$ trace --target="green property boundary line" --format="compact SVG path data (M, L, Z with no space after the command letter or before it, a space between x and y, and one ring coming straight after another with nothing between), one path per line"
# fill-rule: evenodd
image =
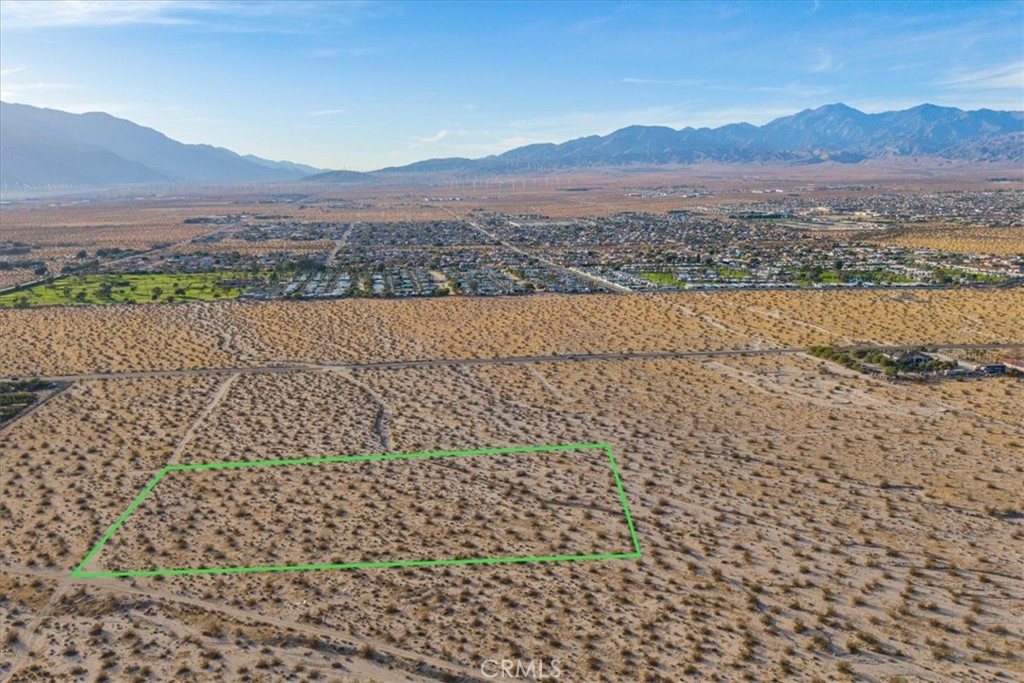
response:
M465 450L365 455L210 463L166 466L151 480L72 572L70 578L81 579L144 576L161 576L339 569L361 569L399 567L422 567L437 566L624 559L640 559L642 553L617 464L610 443L586 443ZM632 552L614 553L438 559L271 566L247 566L87 572L85 568L165 476L171 471L179 471L300 465L339 462L355 462L492 455L533 452L544 452L600 449L606 452L633 546Z

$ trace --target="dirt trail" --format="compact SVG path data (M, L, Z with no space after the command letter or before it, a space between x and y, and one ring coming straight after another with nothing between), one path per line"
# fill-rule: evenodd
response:
M339 642L356 650L367 644L377 652L400 660L403 665L401 674L391 669L391 676L386 676L387 669L382 666L380 670L382 677L373 680L429 681L442 678L445 672L475 680L482 680L479 671L462 667L434 657L388 644L374 639L350 636L335 629L276 617L268 614L250 611L210 600L177 594L162 588L144 588L129 584L119 579L92 579L71 581L66 572L9 565L0 565L0 571L26 576L56 578L62 582L62 586L35 618L33 627L50 617L49 612L66 589L72 586L86 583L98 590L196 607L211 612L219 613L241 621L278 627L333 642ZM421 664L439 671L440 675L434 678L416 677L409 678L407 672L416 670ZM18 670L15 664L7 678L11 676ZM25 646L26 653L32 648Z
M26 629L27 639L23 652L16 654L13 659L9 677L19 670L28 654L36 649L37 642L43 636L39 629L42 623L65 595L72 584L70 577L66 575L59 575L58 584L50 598ZM168 464L177 464L184 449L191 440L198 427L223 399L233 382L238 378L239 374L235 373L228 376L210 399L205 407L192 423L177 445Z
M707 313L698 313L694 310L672 299L666 299L665 302L690 317L692 317L714 328L727 333L732 334L752 340L753 344L751 349L756 350L762 350L779 348L778 344L772 340L761 336L748 333L728 326L711 315Z
M218 387L203 409L193 421L177 445L167 465L179 464L180 458L187 446L192 440L199 427L224 399L231 387L242 374L238 372L234 372L227 377Z
M528 364L524 366L530 375L532 375L544 388L549 393L561 403L569 403L570 401L553 385L546 378L537 368Z
M337 372L350 383L362 390L378 405L378 411L375 420L375 429L384 452L390 451L392 447L392 442L389 429L390 422L393 414L390 405L376 392L368 385L356 378L350 370L346 369L331 370Z
M576 353L530 356L510 356L486 358L438 358L338 364L326 364L306 362L246 367L214 367L168 370L101 372L67 375L39 376L41 380L67 382L103 379L216 375L231 373L278 373L325 370L333 371L366 369L375 370L397 370L409 368L444 367L530 363L691 358L803 354L808 351L808 347L750 346L751 347L709 350L652 351L593 353ZM837 348L841 350L854 347L885 351L905 350L909 346L927 346L940 350L963 349L991 349L1024 350L1024 344L1017 342L983 343L970 344L923 341L896 345L881 345L861 344Z
M25 628L26 639L21 652L15 651L12 657L10 672L3 680L8 680L13 677L27 660L31 661L30 653L35 652L40 644L43 637L41 627L44 621L51 618L50 614L71 586L71 580L67 574L61 574L53 593L49 599Z

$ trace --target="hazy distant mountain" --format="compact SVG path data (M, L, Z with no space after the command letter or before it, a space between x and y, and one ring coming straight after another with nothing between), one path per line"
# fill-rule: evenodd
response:
M0 101L0 186L6 189L48 186L100 186L136 183L224 183L305 179L322 182L354 183L400 173L497 173L539 169L633 164L650 165L674 163L774 161L787 163L856 162L871 158L929 156L973 162L1024 161L1024 111L969 111L926 104L903 111L866 114L841 103L810 109L757 126L739 122L716 128L629 126L605 136L590 136L564 142L529 145L481 159L431 159L365 174L348 171L323 171L306 165L239 155L224 148L179 143L156 131L104 113L75 114Z
M962 143L948 150L946 155L952 158L967 159L978 161L995 161L1024 162L1024 130L1018 132L977 140Z
M316 182L335 183L346 183L365 182L372 179L372 176L366 173L353 171L339 170L337 171L328 171L307 176L303 180Z
M558 144L534 144L482 159L432 159L398 168L383 169L381 173L442 171L491 172L601 165L768 161L811 163L826 161L854 163L865 159L925 155L976 162L1024 159L1024 113L987 110L968 111L926 104L903 111L867 114L842 104L834 104L776 119L760 127L740 122L716 128L684 128L680 130L656 126L629 126L605 136L589 136Z
M322 169L304 164L286 161L276 161L268 160L251 154L241 157L244 159L268 168L285 170L307 176L311 174L317 174L325 171Z
M137 183L224 183L297 179L318 170L307 166L241 156L226 149L203 145L182 144L156 131L104 113L74 114L24 105L0 102L0 185L6 189L47 186L97 186Z

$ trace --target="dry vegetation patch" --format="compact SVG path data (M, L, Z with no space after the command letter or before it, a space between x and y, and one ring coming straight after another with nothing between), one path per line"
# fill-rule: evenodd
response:
M991 290L955 289L945 290L825 291L725 292L721 293L664 295L669 299L710 315L737 332L768 337L785 346L836 345L872 343L889 344L976 343L1019 343L1024 340L1024 329L1008 311L1024 310L1024 288Z
M72 567L124 509L127 492L140 489L165 463L215 387L215 378L205 377L81 381L0 430L0 449L3 453L0 512L4 540L0 554L2 563L64 569Z
M387 412L375 396L344 372L289 372L270 374L240 374L223 387L220 397L185 441L180 444L173 465L242 460L248 461L302 457L328 457L389 451Z
M914 248L923 248L962 253L983 254L993 254L1003 256L1010 256L1024 254L1024 227L1008 227L1000 228L957 226L944 227L917 228L900 231L896 234L883 236L876 241L882 244L888 244Z
M1024 289L990 290L832 291L754 291L627 296L615 295L450 298L400 301L360 300L293 302L227 302L198 306L179 304L135 308L118 305L99 308L50 307L26 310L0 309L0 324L11 333L0 356L0 373L13 375L160 370L203 367L224 368L287 363L352 363L431 359L660 351L687 351L864 343L905 344L1023 342L1022 328L1008 311L1024 310Z
M256 567L610 554L632 553L632 543L607 456L601 448L578 450L529 452L365 461L329 462L218 469L169 471L85 571L125 571L223 567Z
M227 238L211 243L195 242L175 247L169 251L176 254L209 253L217 254L224 253L236 253L244 255L263 255L284 252L306 255L317 253L326 253L331 251L335 244L333 240L294 240L272 239L260 241Z
M1024 593L1022 423L1019 378L898 385L861 376L807 355L570 361L393 369L319 370L83 381L1 430L3 564L23 577L0 605L9 624L46 599L156 471L168 463L609 441L615 450L645 557L636 561L138 578L87 583L86 596L58 604L62 622L45 622L46 647L14 645L8 658L27 679L33 665L59 676L76 664L59 650L71 641L94 676L104 647L126 668L135 640L89 641L88 620L194 636L227 660L225 672L186 662L198 680L238 676L239 667L275 657L314 669L304 642L260 641L253 635L205 636L195 617L169 608L186 600L234 619L274 617L274 632L324 633L369 644L365 655L391 648L472 672L487 657L558 658L566 681L679 680L692 675L730 680L802 677L883 680L909 672L938 679L1020 677ZM1022 308L1021 290L920 292L744 292L709 295L556 297L438 301L422 307L396 302L186 306L57 310L64 323L42 311L4 312L3 321L18 332L2 353L6 369L175 366L445 357L787 345L865 340L895 342L1022 341L1010 312ZM115 549L146 563L145 542L171 561L184 560L176 539L234 561L264 553L285 559L304 554L325 557L358 535L337 512L345 499L362 502L347 520L368 524L389 519L485 546L513 527L527 545L541 538L528 504L511 504L540 483L509 492L477 470L453 471L431 465L416 472L346 479L338 465L328 479L254 474L227 487L220 477L182 480L182 496L156 499L178 531L162 537L154 523ZM586 509L569 508L564 522L544 529L549 543L584 541ZM130 588L153 607L101 611L96 604ZM461 527L470 502L485 506L493 525ZM547 480L568 491L572 467ZM109 329L130 319L120 342ZM232 660L229 643L247 643ZM293 672L270 665L266 677ZM107 350L119 342L135 355ZM34 345L20 334L38 329ZM182 660L199 654L186 644Z

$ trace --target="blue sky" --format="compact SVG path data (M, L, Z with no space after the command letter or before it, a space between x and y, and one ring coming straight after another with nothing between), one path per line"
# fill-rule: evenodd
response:
M365 170L439 156L483 156L533 142L559 141L636 124L712 126L739 121L759 124L802 109L840 101L870 112L904 108L925 102L966 108L1024 109L1024 1L976 2L598 3L429 3L188 1L55 2L0 0L0 88L4 100L79 112L102 110L157 129L180 141L210 143L246 153L326 167Z

